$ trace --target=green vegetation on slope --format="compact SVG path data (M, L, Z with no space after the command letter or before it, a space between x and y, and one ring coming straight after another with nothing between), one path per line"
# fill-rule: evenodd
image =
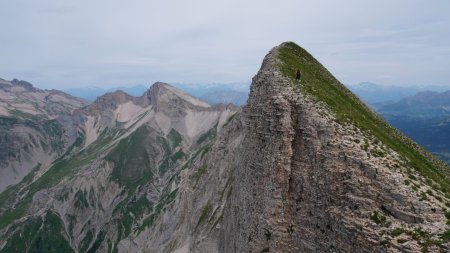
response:
M153 211L149 216L144 219L141 225L138 229L139 233L143 231L148 227L151 227L154 223L159 214L164 210L164 208L174 201L176 197L178 190L179 189L176 189L171 192L170 193L163 196L162 196L157 204L153 209Z
M129 190L133 191L140 185L147 183L153 176L153 172L151 164L154 164L153 160L157 152L156 150L148 148L148 144L153 142L151 135L151 130L145 126L142 126L126 138L122 139L117 145L105 158L106 160L114 163L113 170L112 169L111 179L126 187Z
M63 137L62 139L64 133L63 126L56 120L47 120L42 122L42 124L43 130L49 138L50 144L53 150L57 152L64 149L64 142Z
M101 134L96 142L92 144L86 149L72 157L63 157L56 160L50 168L40 177L35 181L30 184L32 178L26 177L18 184L8 188L8 189L0 194L0 208L10 207L1 213L0 218L0 229L4 228L13 221L22 217L25 213L35 193L43 189L49 188L55 185L65 178L73 176L78 169L90 163L95 158L103 154L104 150L108 148L107 144L108 144L112 141L115 132L105 129ZM24 196L18 204L12 208L10 205L16 201L19 196ZM72 145L79 145L79 143L77 142Z
M139 186L149 182L153 177L154 172L153 167L158 167L162 175L176 163L184 158L185 154L182 151L174 152L174 148L179 146L182 141L182 136L176 131L172 129L166 138L160 136L152 129L146 126L142 126L129 136L123 139L111 150L111 145L118 135L118 130L105 129L100 135L98 139L87 148L77 153L75 153L82 143L82 139L78 138L69 150L75 152L68 152L60 158L54 162L50 169L34 182L31 183L31 178L27 176L18 184L9 188L0 194L0 208L3 208L0 217L0 229L5 227L15 220L23 217L30 204L35 193L43 189L53 187L65 178L73 176L80 168L88 164L110 150L104 158L108 161L113 162L113 168L111 179L117 182L123 186L130 192L134 192ZM75 204L77 208L84 208L89 206L86 192L78 192L76 195L76 200ZM163 158L159 165L155 161L163 151ZM7 118L6 124L15 124L17 120ZM21 200L13 208L12 204L17 200L18 196L23 196ZM48 126L48 131L58 131L52 126Z
M62 222L58 215L50 211L47 211L45 218L35 217L25 222L25 225L13 234L9 239L6 244L0 252L1 253L11 253L15 252L20 253L59 253L74 252L67 241L64 236L64 227Z
M183 139L182 135L179 132L172 128L167 137L171 143L172 147L173 148L174 148L178 147L181 143Z
M336 115L338 121L344 123L350 123L355 125L362 130L378 139L407 159L410 166L416 169L421 175L434 181L439 184L441 190L450 197L450 182L449 178L450 172L449 168L415 143L405 137L395 129L374 113L366 106L352 93L330 74L323 66L306 51L294 43L288 42L279 47L278 52L278 56L281 61L280 68L283 75L292 79L296 89L308 94L319 101L323 101ZM300 70L302 74L300 82L295 79L297 70Z
M104 240L106 233L106 232L102 230L98 233L97 238L94 242L91 247L87 252L88 253L93 253L97 252L98 248L102 245L101 244Z
M162 148L164 153L163 154L163 158L158 168L160 175L164 175L171 167L176 164L178 160L180 160L185 157L185 153L181 149L175 152L180 145L183 139L182 135L175 130L176 129L172 129L169 133L166 138L159 136L157 140L159 144Z
M124 238L128 236L132 232L132 228L137 225L143 216L147 213L152 209L153 205L145 196L143 196L136 200L136 197L129 202L124 205L118 205L114 211L114 212L121 211L121 218L119 222L119 237Z
M86 191L84 191L78 190L75 194L75 201L74 206L77 208L81 209L89 207L89 204L87 199L87 195L88 195Z
M196 229L203 223L210 214L212 210L212 207L210 203L208 202L202 209L199 219L196 226Z
M93 231L91 230L89 230L86 234L82 241L81 242L79 248L79 252L86 252L89 247L89 246L93 239Z
M214 127L209 130L205 133L200 136L197 141L197 144L201 144L205 142L215 138L217 134L217 128L218 124L216 123Z

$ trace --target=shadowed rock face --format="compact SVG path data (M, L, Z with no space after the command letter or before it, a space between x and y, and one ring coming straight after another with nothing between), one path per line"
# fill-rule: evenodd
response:
M293 43L282 43L266 56L260 70L253 79L248 104L241 110L232 106L211 106L164 83L156 83L141 97L132 97L119 92L104 96L92 105L77 111L68 121L79 130L81 142L58 160L44 174L38 169L33 183L21 183L0 195L0 252L15 252L21 248L36 250L35 238L45 238L51 245L59 245L67 252L347 252L447 252L449 236L446 214L449 192L448 168L383 122L345 88L321 65L305 51ZM301 81L296 80L296 70L301 70ZM47 219L53 220L51 229Z

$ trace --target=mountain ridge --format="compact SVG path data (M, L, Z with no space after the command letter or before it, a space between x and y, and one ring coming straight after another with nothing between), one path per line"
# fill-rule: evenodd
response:
M30 83L15 79L10 82L5 80L1 81L2 86L0 86L0 115L5 116L12 116L24 118L34 117L42 117L50 119L53 119L61 115L68 114L74 110L82 107L88 104L88 102L80 98L74 97L61 91L55 90L43 90L36 88Z
M253 79L248 103L241 110L232 106L202 106L204 102L182 94L168 86L156 84L142 98L131 98L117 92L108 97L120 96L118 104L107 100L103 109L87 114L88 107L76 111L77 116L67 120L77 127L78 141L53 163L50 168L40 171L0 194L0 252L27 252L39 249L41 242L53 252L61 251L74 252L291 252L436 252L449 250L449 230L447 208L450 202L449 168L384 122L337 80L312 56L294 43L288 42L273 48L265 57L260 69Z
M447 228L445 214L438 217L429 209L423 209L419 215L414 205L422 206L426 202L412 194L411 181L421 177L431 178L422 174L424 167L410 168L417 165L414 161L401 160L406 156L391 149L391 144L372 128L367 128L363 116L372 118L378 127L390 127L385 123L379 124L380 119L356 98L307 52L293 43L283 43L268 54L264 60L261 69L253 80L250 98L244 110L247 120L247 138L243 145L248 145L241 154L245 157L243 168L236 170L238 180L232 187L240 189L232 199L231 208L225 216L230 224L225 233L230 237L224 244L223 252L253 251L257 252L276 251L290 252L345 251L349 252L398 251L438 250L448 247L448 242L439 240L433 245L431 237L440 238L438 233L432 236L426 231L427 236L418 240L409 238L406 246L388 234L401 229L401 234L414 234L409 229L432 229L439 227L444 234ZM425 151L418 148L419 152L432 161L432 166L440 166L432 180L441 183L440 197L448 191L448 167L436 160ZM436 205L443 198L439 197L425 204L432 207ZM400 142L409 141L397 133ZM300 81L296 80L298 70L302 72ZM434 221L433 225L426 225L425 220ZM270 183L268 187L264 187L264 182Z

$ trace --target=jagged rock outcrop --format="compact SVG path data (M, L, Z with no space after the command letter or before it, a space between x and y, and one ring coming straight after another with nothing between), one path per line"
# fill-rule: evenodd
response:
M60 252L358 252L449 252L450 184L448 167L384 122L341 84L307 52L293 43L284 43L269 52L253 81L247 105L241 110L233 106L211 106L164 83L156 83L142 97L132 97L120 92L105 95L89 106L76 111L67 125L76 126L79 142L45 170L0 194L0 252L31 252L43 245L54 251L57 244ZM297 71L301 71L301 79L296 78ZM53 236L48 236L53 231L59 231Z

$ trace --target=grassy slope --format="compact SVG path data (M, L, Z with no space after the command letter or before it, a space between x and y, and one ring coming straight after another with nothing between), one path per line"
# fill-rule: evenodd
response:
M151 138L150 129L144 126L138 129L127 137L121 140L118 144L105 158L108 161L113 162L114 166L112 171L111 178L120 184L133 191L140 185L144 184L153 178L152 164L154 163L152 156L156 156L158 154L158 150L147 150L148 143L156 142Z
M414 168L424 177L437 183L446 196L450 198L450 168L434 157L418 145L406 137L373 112L335 78L315 59L306 51L294 43L288 42L279 47L278 52L278 56L281 62L279 67L283 75L292 79L293 85L302 92L309 94L315 99L319 101L323 101L335 114L338 122L353 124L365 132L372 135L376 138L408 160L410 166ZM302 75L300 82L295 80L295 77L297 69L301 71Z
M64 227L62 222L58 215L52 212L48 211L44 220L40 217L35 217L25 222L24 226L14 233L0 252L9 253L16 252L20 253L27 252L53 252L57 253L74 252L67 241L65 237Z

